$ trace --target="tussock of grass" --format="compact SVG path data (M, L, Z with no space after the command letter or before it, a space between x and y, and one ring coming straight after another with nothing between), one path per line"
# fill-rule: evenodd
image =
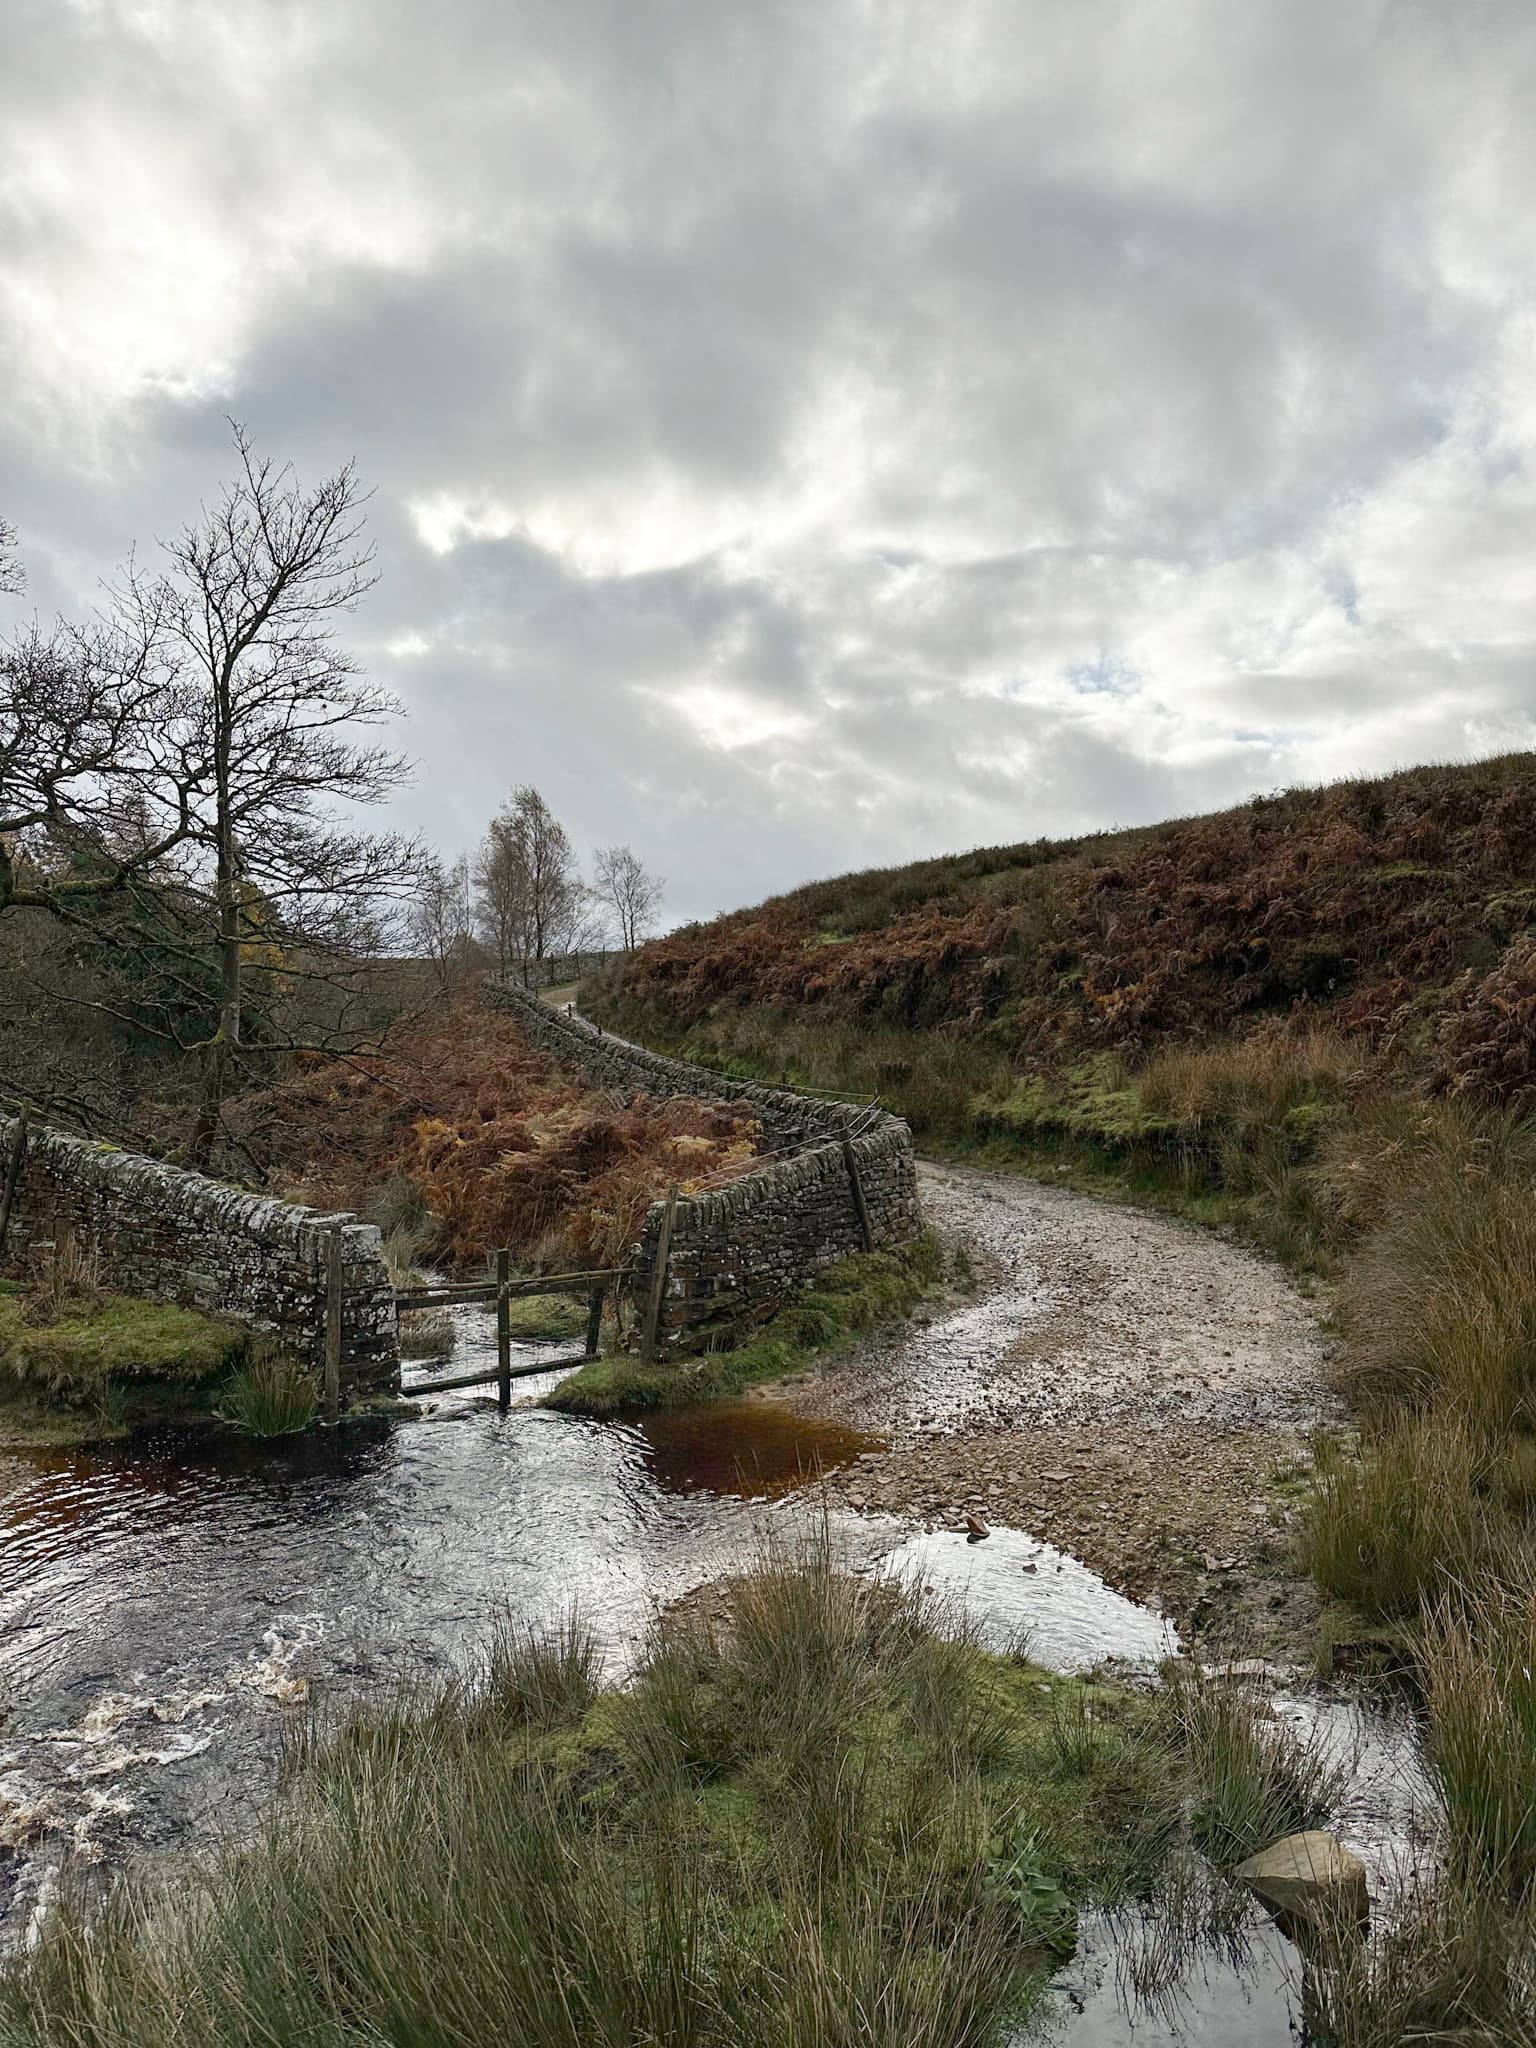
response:
M1517 1570L1527 1542L1523 1522L1508 1512L1500 1493L1498 1440L1450 1415L1385 1418L1354 1451L1331 1442L1320 1445L1305 1519L1303 1549L1310 1571L1327 1592L1377 1619L1413 1619L1435 1602L1448 1585L1500 1580Z
M275 1351L256 1356L223 1387L219 1399L219 1414L255 1436L272 1437L295 1433L308 1427L318 1411L319 1391L314 1378L302 1363L289 1355Z
M92 2048L255 2048L256 2043L517 2042L520 2048L900 2048L1002 2048L1071 1937L1074 1900L1119 1898L1145 1871L1143 1827L1158 1838L1175 1797L1156 1701L1095 1689L1102 1734L1089 1757L1053 1750L1036 1673L959 1641L942 1648L933 1613L912 1589L843 1574L824 1544L773 1559L735 1586L726 1628L673 1617L626 1693L594 1693L592 1648L576 1627L550 1647L521 1638L433 1698L359 1716L305 1746L286 1799L249 1843L153 1889L118 1892L90 1934L68 1909L54 1914L35 1949L0 1976L0 2036L18 2048L88 2041ZM955 1728L985 1728L985 1742L957 1750Z
M1349 1339L1349 1388L1355 1400L1368 1408L1450 1406L1490 1428L1536 1428L1536 1202L1536 1133L1506 1113L1477 1110L1461 1102L1379 1101L1333 1149L1328 1163L1358 1237L1358 1247L1340 1275L1340 1316Z
M785 1377L816 1357L837 1354L874 1329L908 1314L942 1279L945 1261L942 1246L930 1232L909 1244L889 1251L857 1254L821 1270L810 1287L754 1337L735 1348L647 1368L621 1356L594 1360L566 1378L544 1403L563 1412L599 1416L679 1405L739 1392L752 1385Z
M514 1340L524 1342L564 1341L581 1335L585 1331L588 1309L584 1298L565 1295L514 1297L508 1304L511 1333Z
M1289 1834L1321 1825L1338 1803L1350 1772L1282 1721L1271 1717L1243 1687L1217 1679L1201 1680L1179 1672L1172 1687L1182 1750L1194 1787L1190 1822L1195 1843L1219 1868L1228 1869L1256 1851Z
M548 1632L507 1621L493 1635L478 1681L477 1695L492 1716L503 1723L547 1729L580 1719L595 1702L601 1689L601 1660L596 1641L574 1612Z
M1518 1588L1484 1582L1444 1595L1430 1617L1421 1648L1431 1727L1428 1762L1443 1798L1456 1867L1467 1882L1518 1902L1536 1895L1536 1577Z
M1405 2048L1405 2044L1465 2044L1465 2048L1536 2048L1536 1984L1531 1965L1536 1952L1536 1922L1528 1908L1513 1908L1480 1888L1450 1876L1399 1901L1363 1941L1352 1934L1329 1943L1315 1959L1309 1985L1311 2038L1332 2048Z
M444 1311L428 1309L402 1312L399 1321L399 1352L402 1360L442 1360L452 1355L456 1344L456 1326L453 1317Z
M248 1340L244 1331L193 1310L170 1304L101 1292L67 1302L56 1316L34 1322L28 1298L16 1295L0 1296L0 1375L69 1403L99 1401L110 1384L124 1382L169 1382L190 1388L207 1382L244 1356Z

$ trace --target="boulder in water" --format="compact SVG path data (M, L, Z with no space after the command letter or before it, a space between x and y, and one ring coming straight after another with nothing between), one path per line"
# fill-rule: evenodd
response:
M1362 1923L1370 1914L1364 1864L1325 1830L1308 1830L1285 1837L1239 1864L1233 1873L1279 1916L1322 1930Z

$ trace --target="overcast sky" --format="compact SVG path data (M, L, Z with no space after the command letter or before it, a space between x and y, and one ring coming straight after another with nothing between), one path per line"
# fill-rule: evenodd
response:
M0 511L19 526L31 609L78 611L129 545L171 531L228 470L227 413L310 479L354 453L369 483L382 580L349 631L371 671L406 699L417 780L400 813L452 853L471 842L511 783L536 781L582 845L625 839L669 876L672 917L704 916L815 875L972 845L1188 812L1296 781L1536 743L1536 6L1520 0L618 0L5 0L0 88Z

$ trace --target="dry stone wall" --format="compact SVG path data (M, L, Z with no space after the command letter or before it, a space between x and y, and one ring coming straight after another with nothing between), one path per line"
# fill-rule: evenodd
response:
M553 1008L516 986L495 982L487 985L487 1001L516 1015L529 1041L579 1069L589 1081L628 1100L639 1094L750 1102L761 1120L767 1156L758 1170L720 1189L679 1199L674 1217L660 1335L664 1346L700 1342L714 1330L734 1332L766 1318L803 1288L818 1268L865 1248L850 1164L856 1165L875 1247L890 1247L913 1239L921 1227L911 1135L906 1122L882 1110L812 1097L738 1080L647 1051ZM646 1299L653 1279L664 1204L652 1205L634 1255L633 1292Z
M273 1336L320 1368L325 1360L326 1246L332 1226L340 1222L343 1254L342 1385L344 1395L385 1390L399 1385L398 1343L394 1301L377 1227L248 1193L140 1155L33 1124L4 1256L13 1272L40 1261L43 1247L70 1238L93 1262L102 1285L125 1293L176 1302L230 1318ZM0 1115L0 1160L10 1155L15 1121Z

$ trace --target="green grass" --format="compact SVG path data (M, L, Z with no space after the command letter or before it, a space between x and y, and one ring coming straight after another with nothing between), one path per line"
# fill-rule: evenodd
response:
M1204 1046L1182 1072L1178 1053L1166 1054L1138 1075L1109 1053L1081 1058L1053 1071L1025 1073L983 1034L849 1023L811 1011L798 1015L717 1004L707 1026L680 1035L663 1013L602 982L582 995L593 1016L642 1044L743 1079L877 1096L910 1123L917 1144L931 1156L1026 1174L1103 1199L1128 1202L1234 1232L1309 1274L1328 1265L1327 1233L1302 1168L1328 1133L1354 1062L1330 1033L1312 1033L1287 1050L1286 1041ZM1275 1134L1265 1119L1273 1106L1284 1124Z
M1041 1675L1019 1661L987 1656L907 1587L842 1573L822 1543L803 1556L772 1558L734 1587L729 1627L673 1617L625 1693L599 1692L591 1648L575 1627L555 1643L503 1638L476 1675L426 1698L360 1712L302 1746L286 1796L246 1844L158 1882L118 1889L90 1929L65 1905L0 1979L0 2037L14 2048L248 2048L278 2042L341 2048L445 2048L460 2042L511 2041L528 2048L919 2048L1002 2048L1072 1939L1075 1906L1124 1898L1146 1884L1175 1837L1181 1791L1157 1700ZM1093 1740L1061 1739L1062 1698L1078 1700Z
M276 1351L255 1357L237 1373L219 1393L218 1412L222 1418L259 1437L274 1437L296 1433L310 1426L319 1408L319 1390L313 1375L298 1359Z
M546 1397L545 1405L565 1412L599 1417L689 1403L736 1394L753 1385L785 1377L820 1358L837 1355L874 1330L901 1319L943 1283L946 1262L943 1248L930 1232L909 1244L889 1251L854 1255L820 1271L810 1287L752 1338L738 1346L650 1367L620 1356L606 1356L583 1366Z
M1488 2048L1536 2048L1536 1998L1529 1961L1536 1952L1536 1921L1529 1908L1515 1908L1449 1875L1404 1897L1362 1940L1354 1931L1327 1944L1310 1971L1310 2039L1330 2048Z
M513 1297L508 1305L511 1334L516 1342L566 1341L582 1335L586 1326L588 1307L584 1299L567 1295Z
M151 1381L191 1388L204 1384L243 1358L249 1338L243 1330L193 1310L171 1304L100 1292L65 1303L61 1312L44 1320L31 1321L25 1296L0 1296L0 1373L14 1384L73 1404L100 1401L109 1385Z
M1502 1490L1500 1441L1449 1415L1387 1417L1351 1448L1330 1440L1320 1444L1302 1534L1303 1557L1322 1589L1372 1621L1411 1621L1436 1604L1448 1586L1502 1583L1518 1575L1530 1549L1525 1517L1509 1509Z
M1454 1864L1463 1881L1499 1897L1520 1901L1536 1900L1536 1577L1515 1588L1484 1582L1446 1593L1429 1618L1421 1650L1430 1723L1427 1760L1444 1803Z
M1217 1677L1200 1680L1177 1668L1172 1687L1182 1752L1194 1788L1189 1819L1195 1845L1220 1868L1228 1868L1286 1835L1322 1825L1340 1800L1350 1774L1346 1764L1329 1758L1316 1742L1304 1740L1258 1705L1244 1687Z
M628 999L617 986L606 981L583 986L582 1004L596 1020L650 1048L744 1079L842 1092L859 1097L879 1096L887 1108L907 1119L918 1142L941 1149L973 1143L981 1136L975 1105L1008 1091L1016 1076L1009 1058L982 1039L966 1033L921 1032L871 1019L850 1023L809 1012L797 1015L760 1006L734 1007L726 1001L714 1007L708 1026L681 1034L661 1009Z

